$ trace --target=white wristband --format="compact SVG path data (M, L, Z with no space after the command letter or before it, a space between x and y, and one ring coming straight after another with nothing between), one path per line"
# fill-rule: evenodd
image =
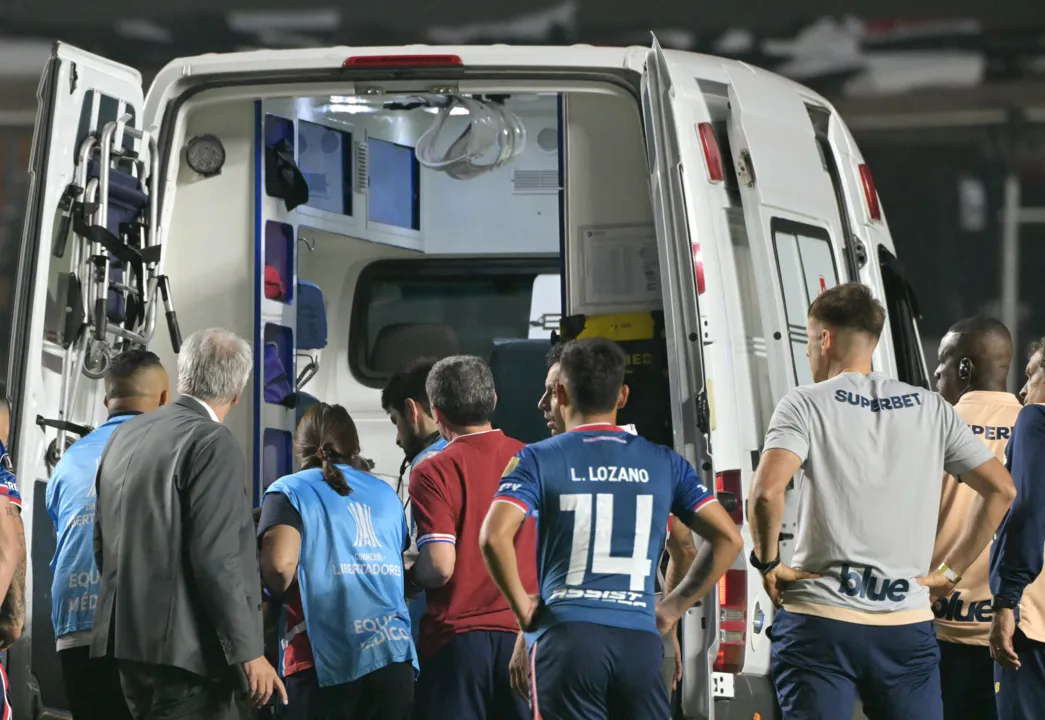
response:
M941 564L937 570L942 573L947 580L955 584L959 583L963 577L945 564Z

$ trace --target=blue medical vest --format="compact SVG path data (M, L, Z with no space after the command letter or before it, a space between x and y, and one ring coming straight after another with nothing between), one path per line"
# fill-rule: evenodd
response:
M425 613L427 608L426 594L422 593L409 601L409 612L414 642L419 641L419 636L421 619ZM445 448L449 442L441 437L423 450L412 460L409 470L409 475L412 475L413 470L424 460L436 454ZM411 539L416 537L416 526L413 520L412 512L408 512L409 531Z
M96 501L95 482L99 460L113 431L136 414L124 414L111 419L72 445L56 465L46 489L46 507L58 533L56 551L50 565L53 574L52 589L52 622L56 638L71 633L88 630L93 627L100 580L93 552L93 534Z
M672 450L612 425L586 425L526 447L508 464L494 500L512 503L525 512L539 511L537 555L539 589L544 605L535 637L560 622L589 622L608 626L657 632L655 621L655 574L664 546L669 512L690 525L696 512L715 499L686 460Z
M341 496L326 484L319 469L306 470L278 479L265 493L283 493L302 517L303 533L297 576L305 622L320 687L348 683L392 663L409 661L417 668L416 654L404 594L402 553L408 538L405 515L397 493L385 481L345 465L338 465L352 491L348 496Z

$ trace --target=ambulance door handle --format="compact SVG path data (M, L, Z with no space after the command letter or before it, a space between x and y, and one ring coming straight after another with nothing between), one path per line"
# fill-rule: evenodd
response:
M732 513L738 506L738 499L735 494L728 492L721 491L716 493L716 497L719 502L726 511Z

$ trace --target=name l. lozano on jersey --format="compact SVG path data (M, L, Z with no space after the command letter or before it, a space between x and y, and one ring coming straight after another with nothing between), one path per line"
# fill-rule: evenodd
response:
M586 475L579 475L576 468L570 467L571 479L575 482L634 482L649 483L649 471L645 468L614 466L602 466L594 467L588 466Z

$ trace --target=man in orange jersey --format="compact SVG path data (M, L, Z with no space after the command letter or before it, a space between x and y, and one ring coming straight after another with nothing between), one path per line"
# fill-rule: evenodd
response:
M1005 389L1013 351L1010 333L1002 323L990 317L977 316L965 319L953 325L941 341L935 374L939 392L999 459L1004 461L1006 447L1022 405L1017 397ZM991 720L997 717L993 684L993 664L988 644L992 612L988 573L989 548L965 571L952 593L936 600L933 606L941 655L940 670L945 720ZM945 474L936 540L931 567L938 567L958 541L979 496L957 478Z

